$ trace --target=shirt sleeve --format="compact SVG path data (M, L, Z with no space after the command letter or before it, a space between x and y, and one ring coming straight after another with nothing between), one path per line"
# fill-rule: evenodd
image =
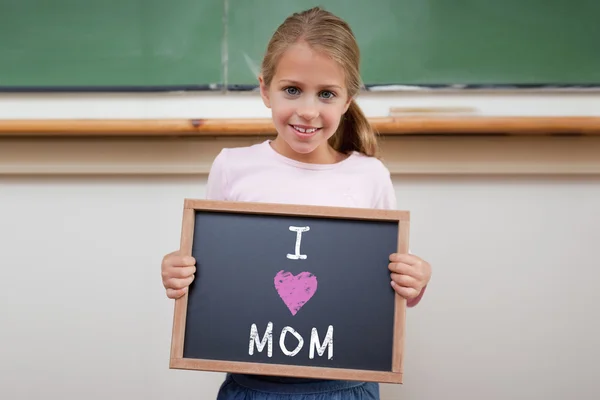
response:
M222 149L221 151L214 160L209 172L206 189L206 194L205 196L207 200L221 200L225 201L228 197L227 192L228 186L226 170L226 149Z
M397 209L397 201L394 187L389 172L387 172L385 177L380 181L382 182L381 186L374 208L381 209L388 209L393 210Z

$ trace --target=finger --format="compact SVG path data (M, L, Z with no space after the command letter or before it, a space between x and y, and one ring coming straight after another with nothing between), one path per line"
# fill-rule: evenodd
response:
M417 270L411 265L403 263L390 263L388 267L391 272L394 273L412 276L414 276L417 274Z
M188 267L167 267L163 268L161 273L163 284L167 288L170 284L169 282L173 279L183 279L188 278L195 274L196 270L196 266L192 266Z
M179 266L194 266L196 265L196 261L194 257L190 256L183 256L181 260L181 265Z
M196 266L186 266L184 267L177 267L171 268L167 270L168 278L172 278L183 279L188 278L195 274L196 270Z
M396 253L394 253L389 256L389 261L396 263L400 263L413 264L419 261L419 257L415 256L411 254Z
M180 250L176 250L172 252L171 252L164 256L164 258L168 258L173 256L178 255L180 254Z
M180 251L178 250L167 254L164 256L161 263L163 266L172 264L173 260L179 257L180 257Z
M169 280L167 285L166 286L165 284L166 288L175 289L177 290L182 289L188 286L192 283L194 277L193 275L190 277L182 279L178 279L174 278Z
M418 289L419 285L418 281L413 277L406 275L396 274L392 273L391 276L391 280L399 286L410 288Z
M168 298L175 299L177 299L181 297L185 294L186 294L188 290L187 286L186 288L180 289L166 289L166 293Z
M162 264L163 268L176 267L192 266L196 264L195 258L191 256L180 256L176 254L171 253L163 258Z
M172 257L170 265L174 267L182 267L193 266L196 264L196 260L191 256L180 256L176 257Z
M413 299L417 297L419 293L416 289L410 288L405 287L397 285L393 280L391 284L397 294L408 300Z

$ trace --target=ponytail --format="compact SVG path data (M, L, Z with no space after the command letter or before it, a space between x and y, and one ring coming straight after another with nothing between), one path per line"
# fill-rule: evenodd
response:
M358 105L353 98L347 111L343 116L339 126L335 134L330 138L330 145L336 150L344 154L354 151L356 151L368 156L379 157L379 148L375 131Z

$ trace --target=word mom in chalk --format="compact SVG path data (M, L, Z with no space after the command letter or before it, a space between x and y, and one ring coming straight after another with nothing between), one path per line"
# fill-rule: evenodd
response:
M296 356L302 349L304 345L304 338L290 326L286 326L281 330L279 341L279 347L284 355L292 357ZM273 322L268 322L264 337L260 339L256 324L251 324L249 346L249 355L254 355L255 345L259 353L262 352L267 345L267 353L268 357L272 357L273 351ZM330 361L333 357L333 326L330 325L324 338L323 343L320 343L319 336L317 329L313 327L311 331L311 335L309 349L309 359L314 359L316 349L319 356L322 356L327 348L328 352L327 356ZM289 350L285 344L285 340L288 333L293 335L297 339L298 343L295 349Z

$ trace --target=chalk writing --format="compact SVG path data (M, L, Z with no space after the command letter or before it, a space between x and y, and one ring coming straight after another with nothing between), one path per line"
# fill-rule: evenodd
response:
M332 360L333 356L333 326L330 325L325 336L324 340L322 345L319 344L319 337L318 332L316 328L312 328L311 334L311 338L309 354L309 358L312 359L314 358L314 351L316 347L319 356L323 356L326 346L328 349L328 359Z
M300 333L296 331L293 327L285 326L280 333L279 344L280 349L283 354L290 357L294 357L301 351L304 346L304 339ZM261 341L256 324L252 324L250 330L249 351L249 355L255 355L255 345L258 353L263 352L266 345L267 349L267 356L271 359L273 352L272 353L273 331L273 322L268 322L266 330ZM330 324L322 344L320 342L317 328L312 327L309 354L309 358L314 360L316 348L317 356L323 356L327 348L328 352L327 356L330 361L333 357L333 336L334 328ZM299 342L293 350L288 349L285 343L285 340L288 333L293 335L296 339Z
M256 324L252 324L250 332L249 351L249 355L254 355L254 345L256 345L258 352L262 352L266 343L268 342L268 349L267 351L268 357L272 357L272 334L273 326L272 322L269 322L264 336L262 340L259 340L258 332Z
M285 355L293 357L302 349L304 342L302 336L291 327L287 326L283 328L281 333L280 338L279 344L282 351ZM292 333L298 341L298 345L294 350L290 352L287 348L285 344L285 337L288 332Z
M302 233L310 230L310 227L307 226L303 227L290 226L289 229L290 231L294 231L298 234L296 234L295 253L293 254L287 254L287 258L290 259L296 260L301 259L306 259L308 255L300 254L300 248L302 236Z
M318 282L316 276L309 272L302 272L295 276L292 273L281 270L274 276L274 285L280 297L286 305L293 316L311 299L317 290Z

